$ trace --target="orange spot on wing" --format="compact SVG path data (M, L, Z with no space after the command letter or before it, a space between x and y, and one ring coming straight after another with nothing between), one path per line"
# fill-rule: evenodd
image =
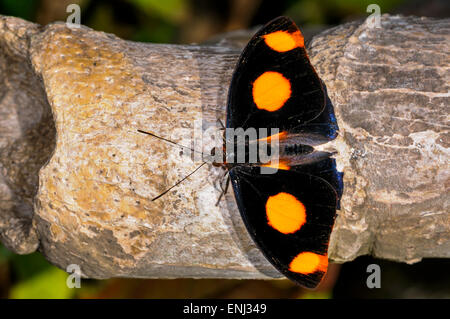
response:
M266 214L269 225L278 231L284 234L289 234L298 231L306 221L306 211L304 205L294 196L285 192L281 192L276 195L269 197L266 203Z
M275 168L283 170L290 170L291 167L290 167L288 162L286 161L282 161L282 160L278 162L269 162L261 165L262 167L266 167Z
M310 252L302 252L295 257L291 262L289 266L289 270L293 272L304 274L310 274L318 271L326 273L328 265L328 260L327 256L317 254Z
M278 52L286 52L298 47L304 47L304 38L299 30L292 33L290 33L287 31L278 31L264 35L263 36L266 44L272 49Z
M264 110L271 112L279 110L291 96L291 82L280 73L272 71L267 71L258 77L253 83L253 87L252 92L254 101L257 107Z

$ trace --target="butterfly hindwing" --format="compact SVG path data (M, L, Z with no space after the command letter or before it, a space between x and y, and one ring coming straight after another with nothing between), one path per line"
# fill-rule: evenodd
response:
M241 127L245 129L251 127L279 128L280 131L289 130L313 120L321 114L325 108L325 93L322 83L309 61L304 45L304 40L301 32L292 20L286 17L281 17L270 22L254 35L242 53L233 76L229 92L227 112L227 127Z
M327 251L329 239L334 222L338 196L331 184L321 177L311 175L302 171L288 170L279 170L274 174L260 174L259 167L237 166L230 170L230 174L239 209L247 229L255 242L270 262L283 274L288 278L304 286L312 288L318 284L326 272L328 263Z
M333 189L337 196L337 209L340 209L340 199L342 195L343 189L343 173L337 171L336 164L336 160L332 158L328 158L315 162L292 167L289 169L300 173L312 175L320 178L326 181Z

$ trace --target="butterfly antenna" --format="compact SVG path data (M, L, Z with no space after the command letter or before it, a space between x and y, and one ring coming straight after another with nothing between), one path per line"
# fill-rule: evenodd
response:
M162 193L152 199L152 201L154 201L161 197L167 193L172 189L181 183L192 175L197 171L204 165L208 162L204 162L200 165L194 170L189 174L169 188Z
M204 153L196 150L190 147L189 147L182 145L170 140L152 133L147 131L145 131L138 129L137 131L141 133L146 134L151 136L162 140L177 146L181 148L188 149L192 151L193 152L204 155Z

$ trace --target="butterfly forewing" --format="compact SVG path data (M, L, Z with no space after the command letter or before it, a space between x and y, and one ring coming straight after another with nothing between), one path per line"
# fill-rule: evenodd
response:
M320 80L310 63L304 45L304 39L299 29L289 18L281 17L269 23L254 35L242 53L233 76L228 98L227 119L227 127L240 127L244 128L255 127L278 128L282 131L311 121L321 114L325 107L325 93Z

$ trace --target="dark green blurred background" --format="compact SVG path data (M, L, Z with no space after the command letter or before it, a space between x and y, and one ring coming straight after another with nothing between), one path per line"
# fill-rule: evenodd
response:
M191 279L165 280L113 279L103 281L83 280L80 289L69 289L66 285L67 273L49 264L39 253L23 256L13 254L0 245L0 297L5 298L334 298L450 298L450 260L426 260L414 265L401 264L362 256L353 262L342 265L332 265L327 278L317 291L305 290L295 286L286 280L268 281L236 280L195 280ZM0 14L19 17L45 25L54 21L65 21L68 15L65 8L73 2L81 6L81 23L97 30L113 33L120 37L134 41L168 43L201 43L220 33L240 29L247 29L267 22L278 15L289 15L304 29L317 30L353 20L367 17L366 8L370 3L379 4L382 13L427 16L445 18L450 16L450 1L446 0L363 0L318 0L224 0L220 1L202 0L60 0L0 0ZM368 289L366 285L366 267L372 263L380 264L382 274L381 289Z

